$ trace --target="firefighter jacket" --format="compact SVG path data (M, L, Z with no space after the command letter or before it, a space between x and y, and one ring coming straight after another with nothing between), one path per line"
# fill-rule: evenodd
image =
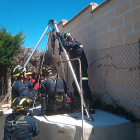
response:
M13 101L16 97L25 96L26 96L31 99L32 98L33 98L37 91L34 87L33 89L33 83L32 82L28 82L24 81L22 84L21 80L15 80L15 81L12 87L12 99ZM29 88L32 88L32 91L29 91Z
M57 110L57 109L62 107L64 103L64 99L65 100L63 96L67 94L67 96L71 97L72 94L70 89L69 89L67 84L65 80L62 78L57 75L59 74L53 75L55 74L52 74L48 76L47 79L42 82L40 91L41 93L42 101L41 106L41 110L44 111L46 110L46 106L47 104L49 105L51 109L56 110Z
M19 116L15 116L13 112L12 114L8 115L5 120L4 132L4 136L3 140L11 140L11 138L13 134L14 133L14 140L29 140L33 137L34 137L39 134L40 130L37 123L36 119L30 116L26 116L22 115L16 122L18 123L14 126L14 128L15 126L14 131L13 133L13 126L12 123L13 125L12 121L17 117Z
M41 96L43 97L47 97L45 96L53 93L55 93L55 89L56 91L56 93L66 93L70 98L71 96L71 91L68 87L67 83L66 82L63 78L59 77L58 78L55 82L51 79L54 79L55 78L57 74L56 75L52 74L48 76L47 79L42 82L40 92L41 92Z
M71 59L75 58L79 58L81 61L81 67L85 69L86 68L87 70L88 66L87 59L85 54L84 52L83 45L76 39L71 40L73 41L67 42L66 39L65 40L64 36L60 35L60 38L64 47L67 52L69 52L69 58ZM79 62L77 61L72 61L72 64L74 69L78 69L79 67Z

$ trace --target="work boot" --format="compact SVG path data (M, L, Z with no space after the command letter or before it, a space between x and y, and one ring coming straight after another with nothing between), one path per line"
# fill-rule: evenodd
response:
M95 113L95 109L93 105L92 101L91 101L87 99L86 102L87 108L90 114L94 114ZM84 111L84 115L87 115L85 109Z
M95 109L93 105L93 102L91 101L89 101L89 110L90 114L94 114L95 113Z

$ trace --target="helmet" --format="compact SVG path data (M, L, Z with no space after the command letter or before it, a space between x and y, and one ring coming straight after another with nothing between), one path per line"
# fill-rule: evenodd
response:
M17 97L13 100L11 108L14 110L12 111L17 113L20 112L27 112L29 108L29 103L30 103L33 101L27 97L21 96L19 97Z
M47 72L51 72L52 70L52 68L46 65L46 66L43 67L42 70L43 73Z
M26 68L26 74L32 74L32 71L28 68Z
M70 33L66 32L62 33L62 34L66 40L69 40L69 37L71 37Z
M17 66L13 67L12 72L13 77L18 77L22 74L25 73L23 72L27 70L23 67L19 65L15 65Z

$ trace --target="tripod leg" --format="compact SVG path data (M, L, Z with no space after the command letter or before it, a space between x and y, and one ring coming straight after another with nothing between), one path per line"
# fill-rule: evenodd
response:
M71 72L74 80L76 84L78 90L81 98L81 103L83 100L83 104L87 114L88 118L87 119L91 121L93 121L94 120L88 110L84 99L83 96L82 91L81 93L82 89L81 91L80 88L75 74L72 66L70 61L69 61L68 62L70 69ZM68 60L69 60L69 58L69 57L64 49L63 45L59 37L58 38L61 45L67 61ZM57 32L59 31L55 22L54 21L54 26Z

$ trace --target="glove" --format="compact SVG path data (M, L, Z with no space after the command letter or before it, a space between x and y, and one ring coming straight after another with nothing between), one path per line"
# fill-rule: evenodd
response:
M42 70L40 70L39 74L42 75Z
M60 32L56 32L56 35L59 36L62 34Z
M39 88L39 83L36 83L34 86L34 88L38 90Z
M59 53L63 52L63 50L59 41Z

